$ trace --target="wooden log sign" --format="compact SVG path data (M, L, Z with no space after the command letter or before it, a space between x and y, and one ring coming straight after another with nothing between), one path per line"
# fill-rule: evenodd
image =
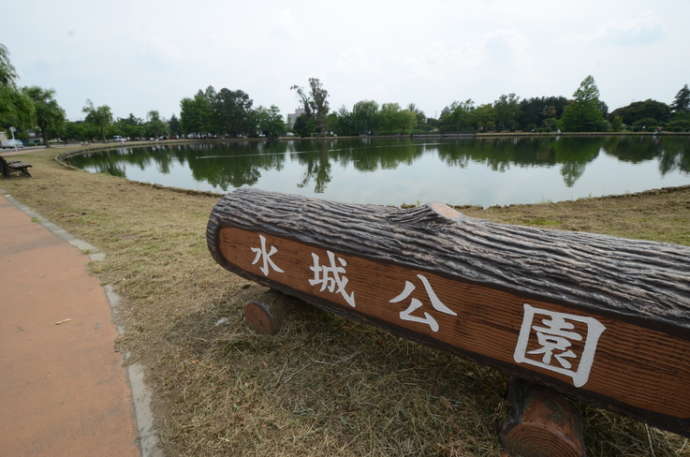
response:
M207 229L208 246L215 260L230 271L343 316L364 320L407 338L462 354L530 380L598 401L602 405L683 435L690 436L690 247L583 233L549 230L501 224L467 217L444 205L433 204L411 209L369 205L353 205L243 188L223 197L212 210Z

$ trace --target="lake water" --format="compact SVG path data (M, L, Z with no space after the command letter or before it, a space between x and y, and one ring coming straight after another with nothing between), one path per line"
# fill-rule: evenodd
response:
M656 188L690 184L690 137L631 137L592 137L469 139L438 140L386 139L357 139L318 141L207 143L137 147L121 147L70 158L72 164L87 171L107 173L132 180L197 190L226 192L243 186L354 203L400 204L438 201L450 204L483 206L568 200L584 197L635 192Z

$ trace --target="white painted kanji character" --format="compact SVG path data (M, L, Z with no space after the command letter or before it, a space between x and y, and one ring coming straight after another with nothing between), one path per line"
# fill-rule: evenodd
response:
M413 312L423 306L422 302L416 298L413 297L408 308L400 312L399 317L403 320L427 324L433 332L438 332L439 326L435 318L427 312L424 312L424 317L412 315ZM417 274L417 278L421 281L430 300L433 308L437 311L454 316L458 314L446 306L438 297L431 286L427 278L421 274ZM405 281L404 289L400 294L389 301L389 303L398 303L408 298L416 287L411 281Z
M268 276L271 269L284 274L284 270L277 266L271 257L279 251L275 246L271 245L269 250L266 249L266 239L263 235L259 235L260 243L260 247L254 247L250 248L256 255L251 265L257 264L261 259L262 264L259 268L262 273L266 276Z
M341 257L336 257L334 253L327 250L328 265L321 265L319 256L315 253L311 253L313 264L310 268L314 275L313 278L308 280L309 284L313 286L321 284L320 291L327 291L333 293L340 294L347 304L353 307L356 307L354 292L347 293L346 288L349 281L346 274L347 261Z
M521 328L514 354L514 360L518 363L533 365L571 377L575 386L580 387L587 383L590 374L599 338L606 328L595 318L550 311L524 304L524 314ZM585 341L583 350L579 357L572 349L573 342L578 341ZM587 330L585 337L574 329L577 322L586 324ZM537 348L527 352L532 335L536 337ZM572 368L577 361L577 369ZM533 322L538 318L540 322Z

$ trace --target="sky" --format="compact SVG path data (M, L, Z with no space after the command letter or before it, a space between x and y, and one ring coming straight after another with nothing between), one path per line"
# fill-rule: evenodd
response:
M690 1L626 1L430 0L410 2L402 0L339 1L207 0L121 0L109 2L96 0L2 0L0 42L6 45L22 86L35 85L54 89L70 120L82 119L86 100L109 105L117 118L133 113L140 118L155 108L165 117L179 113L179 101L210 85L248 92L255 105L278 105L284 115L299 106L292 84L307 85L308 77L318 77L329 92L331 108L350 107L359 100L417 104L428 116L437 117L445 106L456 100L473 99L477 104L488 103L511 91L522 98L553 95L570 96L587 74L593 74L603 100L613 109L647 97L670 103L680 88L690 81Z

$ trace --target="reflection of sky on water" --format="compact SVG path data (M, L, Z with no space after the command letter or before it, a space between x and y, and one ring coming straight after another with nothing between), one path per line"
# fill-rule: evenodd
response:
M583 158L549 159L545 164L521 163L519 158L500 161L499 165L489 166L483 150L478 159L472 155L454 157L450 163L463 163L465 166L449 165L449 154L454 154L452 145L442 155L438 150L442 143L430 142L423 146L415 144L368 145L365 155L336 156L359 145L343 148L332 144L320 151L302 149L301 145L288 147L288 152L256 152L219 154L212 151L192 151L193 162L178 153L163 166L157 160L169 151L154 151L148 163L130 163L125 160L115 160L116 166L123 171L128 179L190 189L223 192L222 186L211 184L212 178L195 179L207 171L200 168L210 164L213 172L218 173L218 168L233 169L239 158L248 162L239 173L253 176L256 181L250 187L347 202L393 204L439 201L452 204L494 205L569 200L584 197L636 192L653 188L690 184L690 174L675 167L663 175L660 171L660 159L649 155L649 145L631 144L636 148L645 148L635 157L623 161L608 153L605 147L590 146ZM357 170L358 162L376 158L378 149L392 155L385 158L388 168L375 165L373 170ZM322 194L315 192L318 168L326 162L327 168ZM270 156L282 160L280 170L265 163L252 166L252 157L265 160ZM563 170L571 164L577 169L568 186ZM84 163L80 165L90 171L103 171L104 165ZM309 162L317 169L301 188ZM560 155L578 154L571 144L568 150L555 153ZM396 157L395 148L407 148L404 156ZM507 144L501 144L504 156ZM690 154L690 148L685 147L685 154ZM226 190L231 191L234 187L230 184ZM460 142L458 148L466 147Z

